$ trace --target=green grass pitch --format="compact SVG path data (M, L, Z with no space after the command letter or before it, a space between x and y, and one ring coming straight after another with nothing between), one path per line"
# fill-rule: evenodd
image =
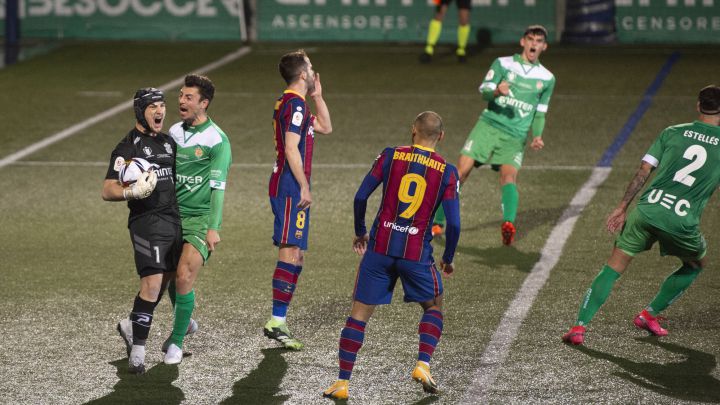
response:
M289 316L290 328L307 346L301 353L281 350L260 332L271 307L271 278L277 254L271 242L272 219L267 198L267 182L274 158L271 121L273 103L284 87L276 67L280 55L298 44L255 45L249 55L209 73L218 90L208 113L228 133L235 154L226 197L222 242L196 284L199 332L185 343L192 354L178 367L163 366L160 346L171 328L172 316L168 299L159 304L148 344L147 375L129 376L124 348L114 324L128 313L138 286L127 229L126 204L102 202L100 191L111 149L134 123L130 109L0 169L0 258L0 404L149 403L297 404L330 403L319 395L337 376L337 341L349 309L358 257L352 252L352 197L373 160L385 146L410 143L410 126L417 112L433 109L444 118L447 138L438 150L452 162L485 104L476 89L493 59L516 52L516 47L492 47L459 66L451 54L438 56L430 66L417 64L418 46L304 44L321 78L335 129L331 136L317 136L313 173L314 202L309 252ZM491 403L720 403L720 323L716 315L720 300L719 243L720 211L715 197L707 204L702 227L709 244L709 266L683 298L667 310L669 337L652 339L632 326L632 317L653 297L663 279L678 265L675 259L659 257L657 249L637 257L589 328L586 347L578 349L563 345L559 338L573 322L581 295L609 255L613 238L604 231L604 220L620 198L648 146L663 127L695 119L695 98L700 87L718 80L719 50L687 47L615 162L612 173L583 212L557 264L525 320L485 400ZM462 230L454 277L445 280L445 330L431 365L442 394L428 397L409 377L416 358L419 306L404 304L399 286L393 305L379 308L369 323L350 386L351 404L455 404L463 398L502 316L538 257L554 225L637 104L674 47L583 48L551 46L541 60L558 78L548 117L543 152L528 151L520 178L519 238L512 248L500 245L500 198L496 173L476 169L462 192ZM231 43L69 43L36 58L0 71L2 123L0 158L130 99L136 88L167 83L238 48ZM177 119L175 92L170 90L166 128ZM379 202L376 195L369 204L368 223Z

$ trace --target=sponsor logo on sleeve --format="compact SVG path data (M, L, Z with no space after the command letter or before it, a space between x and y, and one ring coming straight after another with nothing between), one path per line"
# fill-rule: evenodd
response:
M119 172L120 169L126 164L124 158L120 156L118 156L115 160L114 165L113 167L114 171Z
M488 71L485 77L485 81L489 81L493 79L495 73L492 69Z
M303 117L303 113L300 111L298 111L293 114L292 123L293 125L297 126L301 125Z

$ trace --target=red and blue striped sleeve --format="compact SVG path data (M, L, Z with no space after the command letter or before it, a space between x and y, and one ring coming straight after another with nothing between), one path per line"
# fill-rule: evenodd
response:
M445 244L445 249L442 257L443 263L452 263L459 239L461 226L460 221L459 190L459 176L456 168L451 165L447 165L446 172L448 177L447 184L443 192L442 205L446 215Z
M354 198L354 224L356 236L362 236L366 234L367 230L365 222L365 216L367 205L367 201L369 197L383 180L383 173L385 164L388 160L388 155L392 153L393 148L386 148L376 159L371 169L365 177L360 186Z

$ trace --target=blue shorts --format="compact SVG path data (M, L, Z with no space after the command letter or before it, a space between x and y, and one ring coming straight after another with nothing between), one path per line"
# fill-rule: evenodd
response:
M368 305L390 304L397 279L400 278L405 293L404 302L424 302L432 300L443 293L443 286L440 274L433 262L426 262L412 261L388 256L368 250L362 258L357 275L354 293L354 299Z
M302 250L307 250L307 243L309 231L310 209L300 210L297 206L301 198L288 196L287 197L271 197L270 202L274 217L274 222L273 243L277 246L284 244L297 246Z

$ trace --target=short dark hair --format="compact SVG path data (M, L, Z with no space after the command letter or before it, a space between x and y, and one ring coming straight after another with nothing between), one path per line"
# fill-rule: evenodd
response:
M540 25L531 25L526 28L526 29L523 35L523 37L527 36L531 34L536 35L541 35L547 40L548 36L548 32L546 28L544 26Z
M200 100L208 100L208 108L210 103L213 99L215 90L214 85L208 77L200 75L194 74L190 74L185 77L184 82L184 87L193 87L198 88L200 96Z
M281 75L288 85L295 81L305 68L306 66L306 59L307 55L303 49L299 49L299 50L288 53L282 56L278 65L279 71Z
M416 118L413 125L418 134L427 138L436 139L440 136L443 131L443 125L442 118L436 113L432 111L426 111L419 114Z
M700 111L702 114L709 115L713 115L720 114L720 87L714 85L710 85L703 88L699 93L698 99Z

